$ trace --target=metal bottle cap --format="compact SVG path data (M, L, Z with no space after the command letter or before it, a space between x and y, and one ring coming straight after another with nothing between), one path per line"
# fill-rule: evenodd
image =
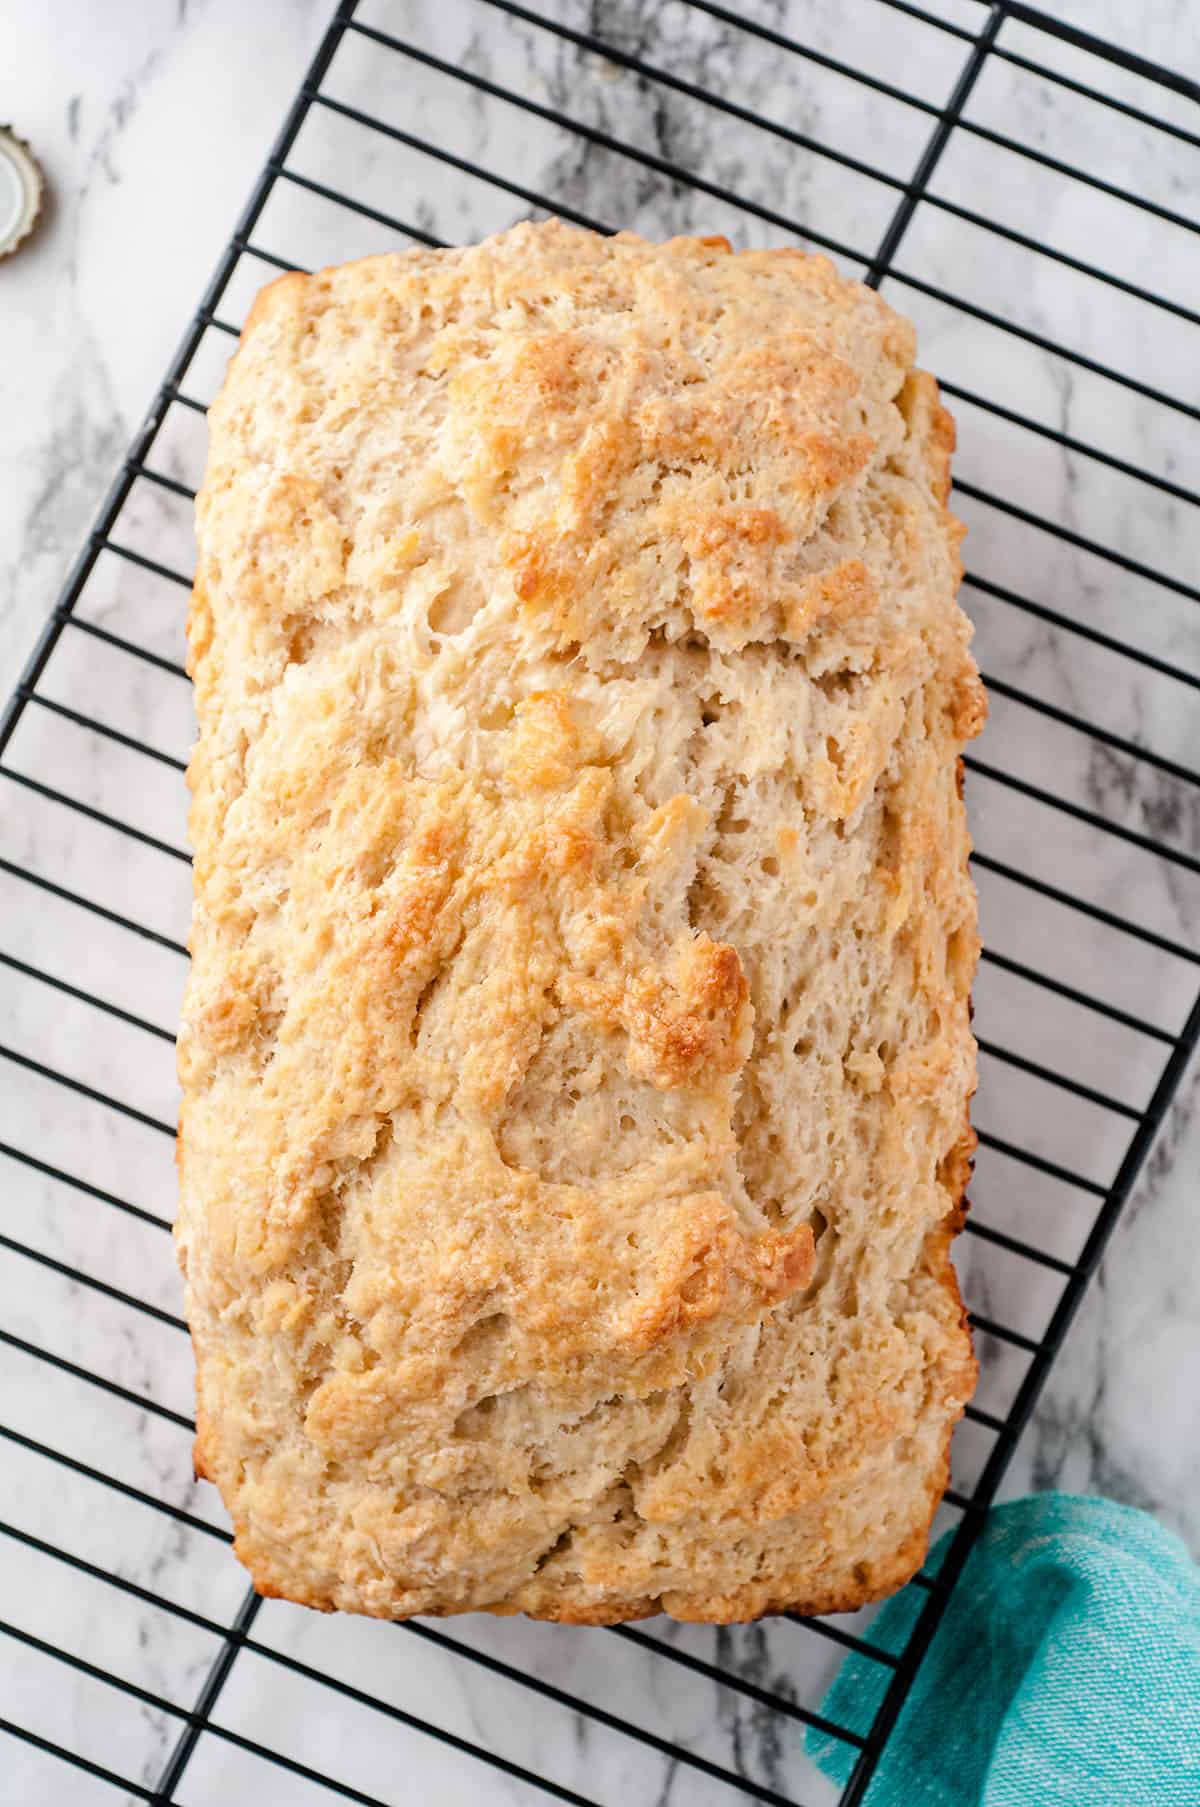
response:
M29 236L40 217L43 195L43 182L41 172L26 143L7 127L0 127L0 258L5 257Z

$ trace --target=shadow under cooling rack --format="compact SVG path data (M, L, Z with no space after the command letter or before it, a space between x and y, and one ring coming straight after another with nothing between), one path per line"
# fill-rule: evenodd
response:
M11 1508L0 1529L12 1681L5 1698L15 1799L384 1801L476 1798L487 1779L529 1801L860 1801L982 1519L1200 1033L1200 867L1191 727L1199 679L1194 490L1182 476L1200 399L1179 386L1196 359L1194 173L1200 135L1196 85L1027 6L969 0L856 0L839 9L614 4L364 0L339 7L233 237L2 722L0 855L10 1137L0 1145L4 1197L0 1347ZM475 1617L442 1627L328 1620L246 1593L218 1502L191 1479L190 1361L168 1238L175 1109L172 1039L191 902L182 771L193 730L181 627L191 562L190 506L204 457L203 415L255 290L273 274L410 243L458 242L549 212L602 230L725 231L738 243L804 242L825 249L913 316L961 424L956 506L971 527L965 595L992 699L992 722L968 776L986 949L977 992L981 1061L974 1213L958 1252L983 1367L938 1528L956 1530L905 1649L865 1644L870 1615L731 1628L650 1625L583 1632ZM818 1703L847 1648L869 1655L876 1681L874 1720L866 1737L822 1720ZM804 1756L803 1731L816 1725L845 1742L853 1770L840 1796Z

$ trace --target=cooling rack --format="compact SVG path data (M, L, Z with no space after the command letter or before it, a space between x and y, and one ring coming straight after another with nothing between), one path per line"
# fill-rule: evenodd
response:
M1195 588L1182 551L1199 497L1179 476L1200 407L1179 385L1196 366L1195 234L1172 173L1200 153L1197 85L1026 5L965 0L719 4L349 0L338 9L216 272L2 721L0 882L5 1010L2 1270L4 1690L7 1796L15 1802L417 1801L830 1802L837 1794L804 1756L804 1728L821 1725L853 1754L842 1802L860 1801L1079 1301L1149 1152L1200 1032L1197 774L1186 756L1200 670ZM877 1693L867 1735L823 1722L818 1703L846 1647L862 1651L869 1614L728 1629L649 1624L589 1632L481 1619L390 1626L320 1618L246 1592L218 1503L190 1477L190 1365L168 1234L175 1097L171 1030L185 963L188 881L182 773L192 729L181 637L205 410L252 294L271 274L402 244L454 242L551 212L597 228L726 231L738 244L801 241L825 249L912 314L961 424L956 506L970 526L966 586L994 715L968 776L986 947L978 988L980 1157L960 1259L983 1367L938 1528L956 1528L904 1649L870 1652Z

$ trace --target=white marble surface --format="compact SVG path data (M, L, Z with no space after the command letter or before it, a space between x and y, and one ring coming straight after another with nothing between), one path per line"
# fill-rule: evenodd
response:
M213 265L324 21L318 2L0 0L0 107L45 157L55 200L40 238L0 274L0 681L12 682ZM192 1515L177 1523L12 1441L0 1446L0 1517L209 1621L227 1623L243 1591L211 1492L191 1481L187 1428L190 1356L177 1326L6 1248L0 1249L0 1327L108 1379L133 1402L0 1346L0 1418L17 1431ZM1200 1241L1195 1232L1200 1119L1196 1074L1183 1088L1015 1458L1007 1485L1093 1489L1150 1508L1200 1549ZM644 83L470 0L364 0L359 16L640 150L680 160L767 211L869 252L896 202L896 191ZM726 1783L399 1629L321 1619L275 1603L261 1611L254 1638L599 1802L705 1803L739 1798ZM170 1125L175 1089L168 1032L183 972L179 954L0 869L0 949L141 1019L130 1023L2 966L4 1039L18 1052ZM740 243L785 239L788 227L673 187L652 170L354 40L338 55L327 90L595 219L649 230L726 229ZM789 1720L614 1635L467 1620L446 1635L681 1745L690 1757L806 1802L826 1799ZM900 247L898 269L1197 407L1197 326L925 206ZM242 1654L219 1705L217 1723L388 1802L539 1801L544 1795L257 1654ZM607 12L613 43L903 179L912 171L931 120L677 5L622 0ZM1194 421L890 278L884 290L919 320L926 359L950 382L1195 490ZM960 475L967 483L1193 586L1200 566L1198 507L960 401ZM1184 304L1194 305L1195 236L958 133L932 191ZM966 590L987 673L1184 765L1197 764L1195 691L972 585ZM217 1646L205 1625L114 1590L0 1534L1 1617L176 1704L190 1704ZM1197 602L963 494L971 573L1196 674L1200 669ZM1200 949L1200 876L974 774L968 791L980 851ZM1200 855L1198 788L998 696L978 758L1194 858ZM187 865L8 780L0 797L0 856L173 941L187 931ZM1200 151L1003 63L990 63L965 115L1195 217ZM1198 969L981 870L989 947L1174 1032ZM146 1213L169 1219L174 1195L170 1135L16 1064L0 1067L0 1138ZM171 1316L180 1298L164 1228L0 1155L1 1232ZM520 217L524 202L326 112L304 128L291 165L439 237L470 237ZM167 1712L1 1637L3 1713L143 1786L153 1786L179 1727ZM986 1040L1141 1106L1166 1049L990 964L980 976L977 1028ZM173 848L183 848L181 774L34 705L5 763ZM952 86L967 46L869 0L753 0L750 14L939 104ZM187 685L171 673L73 628L42 679L42 694L180 759L192 733ZM1133 1125L986 1055L975 1119L982 1129L1107 1184ZM814 1705L838 1651L788 1623L721 1633L651 1625L647 1632L751 1683ZM1089 1228L1094 1198L986 1149L972 1190L978 1220L1072 1258ZM183 589L104 553L80 602L81 616L169 661L181 656ZM290 188L275 194L254 238L275 254L307 264L395 243L393 231ZM968 1294L982 1312L1039 1336L1058 1295L1055 1275L970 1236L959 1245ZM192 1805L329 1798L228 1741L203 1738L178 1797ZM1186 5L1079 0L1057 12L1181 66L1197 66L1197 28ZM9 1741L0 1798L16 1807L117 1799L108 1785ZM186 573L191 556L186 502L139 481L114 538ZM1200 109L1008 26L1000 42L1198 131ZM200 417L173 407L150 463L191 483L203 452ZM984 1337L981 1405L1003 1412L1023 1374L1025 1357ZM185 388L209 396L229 342L210 332ZM958 1486L970 1487L992 1439L968 1425L955 1451ZM244 259L220 313L237 323L266 266ZM943 19L978 23L977 0L927 0ZM548 0L553 19L586 24L583 0Z

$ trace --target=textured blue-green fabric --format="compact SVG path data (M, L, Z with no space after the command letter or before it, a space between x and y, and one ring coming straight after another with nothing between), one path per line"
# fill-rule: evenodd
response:
M1181 1541L1145 1514L1098 1499L1049 1494L994 1507L968 1560L865 1798L869 1807L1200 1807L1200 1574ZM821 1709L827 1719L865 1734L888 1677L877 1662L852 1654L836 1678ZM898 1653L928 1596L911 1586L885 1605L871 1627L870 1641ZM857 1754L835 1739L810 1731L807 1749L829 1777L844 1782ZM943 1539L930 1560L935 1570L949 1540Z

